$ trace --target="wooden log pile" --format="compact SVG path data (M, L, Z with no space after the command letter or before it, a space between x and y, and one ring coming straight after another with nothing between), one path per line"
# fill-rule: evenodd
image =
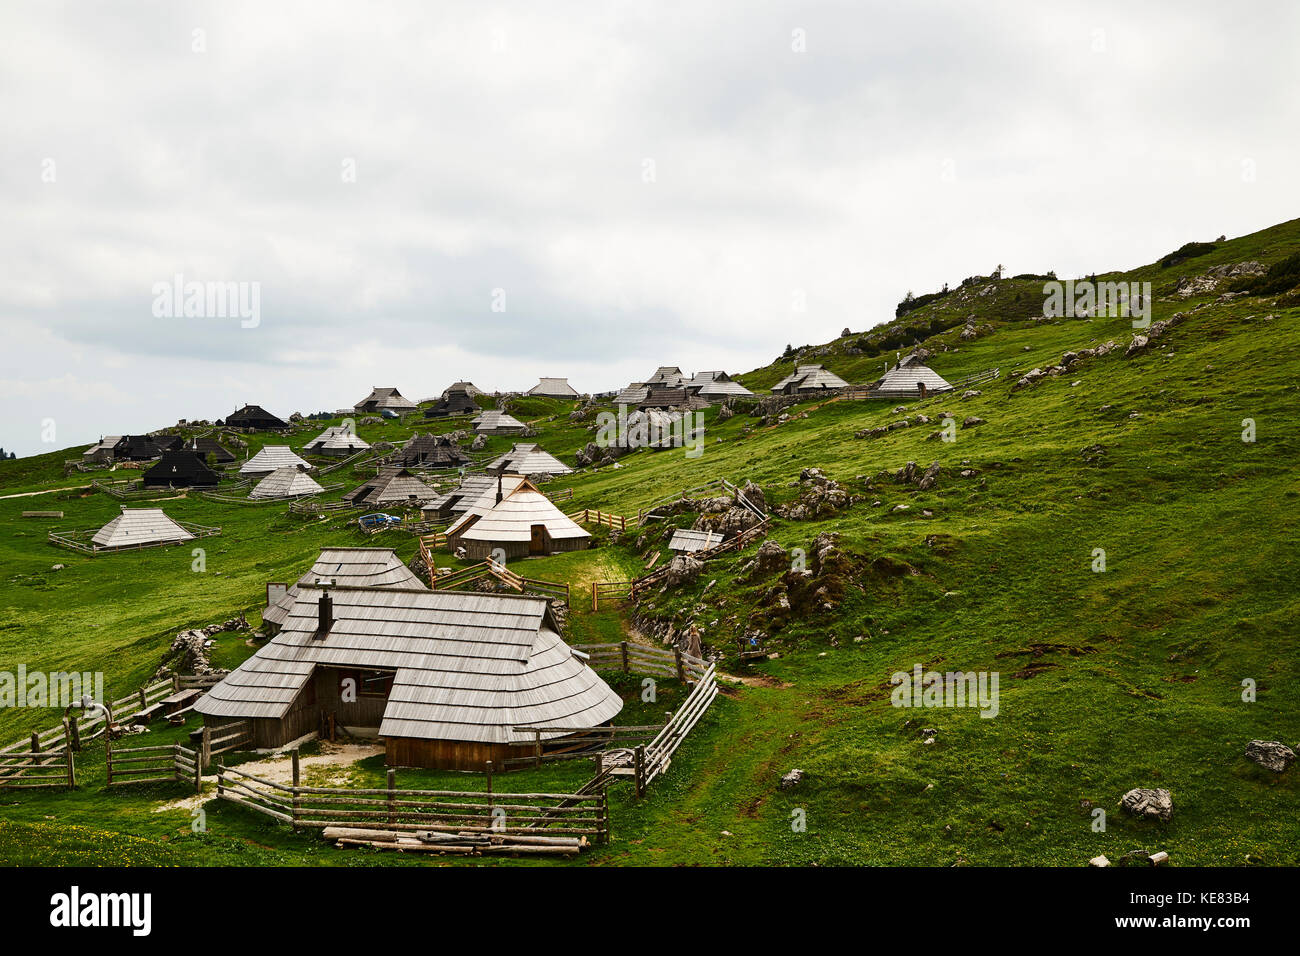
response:
M365 847L402 852L457 854L472 856L496 854L511 855L542 855L575 856L589 845L586 837L571 837L464 831L457 833L419 830L414 832L353 827L331 826L322 831L324 838L335 842L337 847Z

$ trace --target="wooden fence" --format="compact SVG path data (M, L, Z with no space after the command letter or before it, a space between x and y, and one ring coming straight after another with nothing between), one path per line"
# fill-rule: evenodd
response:
M569 518L581 524L588 523L593 523L599 526L604 526L626 532L628 520L626 517L593 509L584 509L568 515Z
M572 645L573 649L587 655L589 665L596 670L620 670L626 674L635 673L676 678L684 683L698 681L708 672L709 666L703 659L676 648L667 649L637 644L624 641L620 643Z
M120 786L126 784L176 782L192 783L197 794L202 792L202 768L198 752L178 743L132 748L115 748L110 737L105 743L107 786Z
M198 751L199 764L205 769L210 767L214 756L233 751L251 748L253 741L253 726L250 720L236 721L216 729L204 725L199 734L200 745Z
M11 789L42 789L59 788L73 789L75 785L75 759L70 747L66 746L60 750L51 750L28 752L8 751L0 755L0 790Z
M178 541L159 541L105 548L94 543L92 539L99 529L70 532L49 532L47 537L50 544L94 556L103 553L167 546L182 543ZM171 519L195 538L219 535L222 528L194 524L175 519Z
M613 582L592 582L591 587L592 612L598 611L602 599L606 601L631 599L632 581L615 581Z
M672 756L699 720L708 709L719 692L716 679L716 665L711 663L686 700L656 737L648 745L638 746L635 750L631 769L638 796L642 794L652 781L669 768Z
M552 598L568 607L570 600L570 589L568 584L521 576L503 565L490 560L484 561L446 575L439 576L431 574L431 587L435 590L452 590L462 588L487 578L491 578L521 593L529 592Z
M532 743L533 753L529 756L505 759L501 762L509 769L525 766L538 767L545 763L578 759L588 759L599 753L626 748L651 741L662 730L663 725L607 725L576 730L571 727L544 727L528 726L511 728L512 733L521 739ZM542 735L548 735L549 740L544 740ZM561 734L564 739L556 740Z
M363 510L361 507L345 501L322 501L311 497L294 499L290 501L287 512L291 516L303 518L317 517L326 514Z
M498 842L468 848L432 842L425 845L405 844L396 848L434 852L544 852L525 848L551 846L550 852L576 852L581 844L576 838L591 837L593 842L608 843L610 831L607 792L604 784L575 793L518 793L493 791L490 763L487 791L397 789L396 772L390 768L384 788L318 787L302 786L297 750L292 752L292 783L288 785L218 764L218 797L299 829L380 829L391 832L419 831L463 837L480 835ZM360 836L340 838L345 845L368 845L374 841Z

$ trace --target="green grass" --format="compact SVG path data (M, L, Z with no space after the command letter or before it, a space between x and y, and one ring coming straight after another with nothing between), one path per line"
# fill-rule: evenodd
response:
M837 402L796 405L786 423L765 428L743 413L721 423L707 413L705 454L639 451L611 467L554 482L575 492L565 511L588 507L630 515L657 498L717 477L760 482L773 502L792 500L801 468L819 466L861 500L827 521L774 523L772 538L805 549L821 531L836 531L850 562L833 611L809 610L782 621L762 599L773 580L742 577L746 553L711 561L696 586L645 598L642 614L700 628L707 645L727 655L747 628L763 627L778 658L745 669L748 685L730 685L644 799L619 786L610 794L615 842L584 855L576 864L1080 864L1100 852L1165 848L1176 865L1299 864L1300 768L1274 776L1241 756L1252 737L1300 743L1297 568L1300 436L1300 312L1268 297L1170 299L1177 277L1252 258L1275 264L1300 250L1300 220L1221 244L1192 260L1097 277L1153 282L1156 319L1188 315L1143 353L1126 359L1122 348L1020 392L1011 389L1020 372L1057 362L1063 352L1133 335L1127 318L1041 320L1042 283L1004 279L989 295L960 301L955 293L906 315L895 327L974 313L982 333L963 343L956 328L926 340L935 370L950 379L999 366L1004 375L967 401L951 395L908 404L907 414L981 416L987 425L958 431L955 443L926 440L934 425L903 428L876 439L854 439L854 432L898 419L889 402ZM383 544L411 557L411 537L365 538L341 521L295 522L280 507L242 508L185 498L164 505L178 519L222 526L222 537L205 540L207 572L192 572L189 547L88 558L48 546L47 528L95 528L118 510L105 495L69 492L0 501L0 660L42 669L103 669L115 697L149 676L176 630L260 608L267 580L293 581L325 544ZM1 795L0 861L414 865L401 858L337 851L232 807L209 804L209 834L190 834L188 814L152 812L170 794L106 794L90 775L76 793ZM635 576L654 546L600 533L592 550L516 563L521 574L570 583L574 596L568 638L578 644L628 636L628 613L612 606L590 614L590 582ZM988 720L969 710L901 710L889 705L889 675L918 663L941 670L995 670L1001 675L1000 716ZM591 422L568 422L574 403L523 399L511 411L535 423L542 446L566 459L592 437ZM0 494L83 483L60 472L71 451L0 464ZM1176 810L1166 825L1128 820L1115 805L1134 786L1170 787ZM816 359L853 382L875 379L887 356L856 353L852 335ZM930 491L871 477L911 461L944 466ZM414 420L359 429L370 442L465 424ZM52 723L50 713L0 713L0 740ZM787 360L739 377L752 389L771 384L794 365ZM627 680L625 722L657 719ZM229 666L251 651L237 635L219 640L217 658ZM780 791L778 776L796 765L808 774L797 789ZM17 517L29 508L64 509L61 523ZM666 683L655 707L668 711L681 690ZM1091 807L1108 811L1107 831L1093 832ZM357 766L358 779L378 780L378 761ZM1258 701L1242 702L1242 680L1257 682ZM1106 550L1106 572L1091 570L1095 548ZM1255 420L1257 441L1241 441L1245 418ZM923 744L919 728L936 728L935 744ZM806 831L791 829L795 812L806 814ZM298 448L319 429L293 435Z

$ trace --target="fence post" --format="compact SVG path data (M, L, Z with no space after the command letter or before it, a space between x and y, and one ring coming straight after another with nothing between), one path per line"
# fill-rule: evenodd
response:
M106 784L112 785L113 770L112 761L112 738L109 730L106 726L104 737L105 741L106 769Z
M295 747L291 753L292 775L292 829L297 833L301 802L300 793L300 755L299 748Z
M146 694L145 689L142 685L138 691L138 696L140 708L143 711L146 707Z
M39 733L34 730L31 734L31 752L34 754L41 753L39 737Z
M634 751L634 769L635 791L638 797L642 796L645 788L644 781L644 745L639 744Z
M621 641L621 649L622 671L625 675L629 673L629 664L628 645L627 641Z
M680 648L674 645L673 651L675 660L675 664L678 681L685 684L685 676L683 666L682 654Z
M202 773L203 767L200 761L200 753L196 750L193 752L195 765L194 770L195 794L201 794L202 790Z
M597 583L593 580L591 587L591 594L592 608L593 612L598 611L598 598Z
M73 751L67 746L65 740L65 747L64 752L66 760L66 766L67 788L70 790L75 789L76 783Z
M205 724L202 729L199 759L200 766L205 770L210 766L211 758L211 728Z
M224 775L225 769L223 765L218 762L217 769L217 793L219 799L224 796Z
M391 824L396 822L395 815L395 769L389 768L386 775L388 822Z
M171 678L172 682L172 687L173 693L179 692L181 688L179 674L174 673Z
M542 752L541 731L538 729L534 729L535 741L534 747L535 755L535 767L540 767L542 760Z
M493 811L494 807L493 786L493 761L489 760L485 762L486 778L487 810L487 827L490 833L494 828L494 818Z
M606 845L610 842L611 836L611 832L608 802L608 786L604 783L600 789L599 813L600 823L600 829L599 840L602 845Z

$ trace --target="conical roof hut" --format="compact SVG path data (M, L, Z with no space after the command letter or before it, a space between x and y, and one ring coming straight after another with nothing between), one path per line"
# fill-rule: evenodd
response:
M463 388L454 387L447 390L437 404L425 412L425 417L430 418L452 417L463 415L477 415L480 410L468 391Z
M527 429L527 425L502 411L490 410L483 413L471 421L477 433L491 435L522 434Z
M903 358L898 365L888 371L879 381L872 395L884 398L916 398L923 395L952 390L953 386L923 363L919 356L913 353Z
M515 443L510 451L494 460L485 467L487 471L493 473L509 473L521 475L556 475L571 474L574 470L534 443Z
M329 426L304 446L304 452L330 456L345 457L360 451L368 450L371 446L347 426Z
M387 505L426 502L438 497L438 493L421 481L405 468L398 466L383 466L376 477L343 496L344 500L359 506L374 507Z
M432 434L414 435L401 449L394 453L393 460L407 466L421 466L428 469L452 468L469 463L470 457L460 446L445 436L436 436Z
M107 550L133 548L151 545L171 544L191 540L196 536L169 517L160 509L129 509L123 506L121 514L102 527L91 539L96 550Z
M323 549L310 570L301 576L293 586L268 584L268 605L263 614L263 622L277 628L282 624L301 587L321 581L330 581L336 586L425 588L424 582L402 562L393 549L377 548L345 547Z
M542 377L537 385L528 390L527 394L531 396L573 399L579 397L579 393L569 384L567 378L549 377Z
M469 513L447 532L449 547L463 546L470 560L485 560L498 550L504 553L506 559L585 549L590 543L591 535L562 512L531 481L521 480L515 489L507 494L504 490L504 476L499 476L500 485L499 498L487 513L480 515Z
M268 475L282 467L295 467L305 470L311 467L309 463L291 451L288 446L274 445L266 445L240 467L239 471L241 475Z
M286 499L318 494L325 490L314 479L296 467L286 466L273 472L258 483L249 494L249 499Z

